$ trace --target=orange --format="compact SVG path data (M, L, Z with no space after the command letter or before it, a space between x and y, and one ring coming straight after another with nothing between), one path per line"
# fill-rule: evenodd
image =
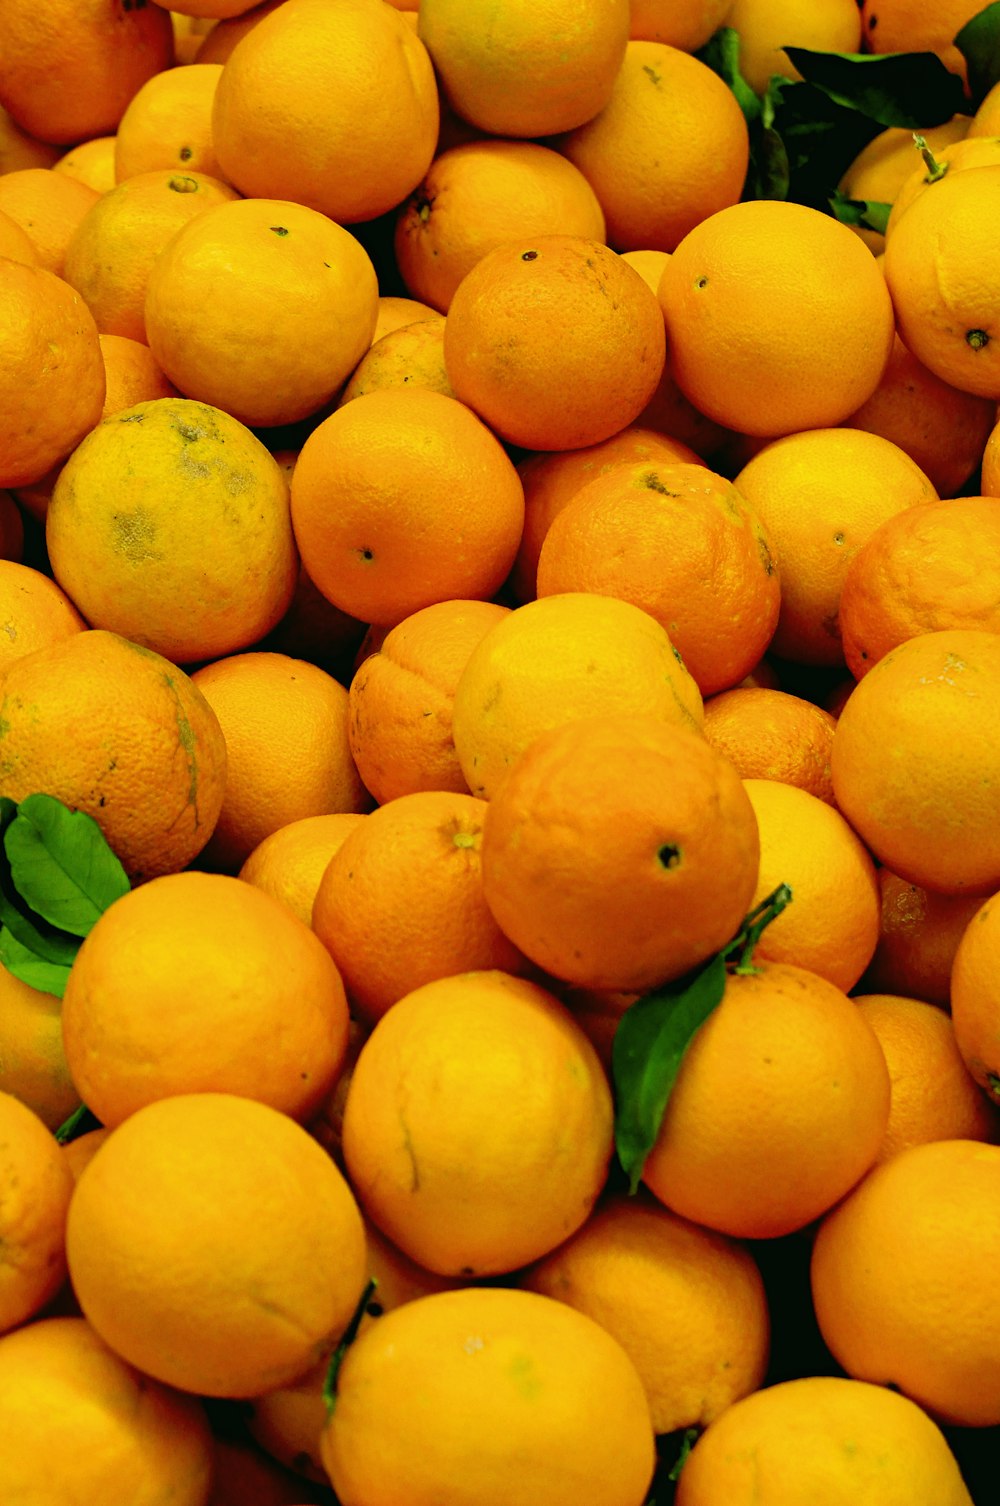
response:
M212 147L211 117L216 86L222 70L222 64L198 63L171 68L154 75L133 95L118 125L114 152L115 178L118 182L141 173L162 169L200 172L216 178L224 178Z
M167 379L144 343L120 335L100 334L99 341L105 366L106 392L102 417L106 418L139 403L167 397L179 397L177 390Z
M0 1271L0 1335L17 1327L37 1313L60 1288L66 1272L64 1245L66 1219L73 1183L56 1139L42 1119L16 1096L0 1090L0 1241L5 1255Z
M659 289L675 379L683 394L711 419L746 434L769 437L843 423L875 390L887 363L893 339L893 311L883 275L873 258L848 228L825 213L790 201L751 200L718 210L687 233L664 269Z
M422 181L397 212L394 241L396 264L409 293L446 313L459 282L485 254L512 238L552 234L567 234L604 242L605 220L600 204L585 176L558 152L534 142L486 139L455 146L437 156ZM516 227L511 224L512 207L516 206Z
M608 242L619 250L653 248L671 252L694 226L710 215L740 200L750 155L746 120L730 89L716 73L686 51L656 41L630 40L609 99L599 114L561 139L560 148L591 183L606 217Z
M845 658L854 676L860 680L888 651L919 634L954 628L1000 632L1000 498L985 496L923 503L887 519L859 550L845 576L840 606L840 625Z
M766 92L770 78L774 76L796 80L802 78L784 50L787 45L823 52L856 53L860 51L861 25L857 0L814 0L806 7L797 0L732 0L724 23L739 33L739 65L741 74L759 95Z
M51 167L60 155L60 148L37 138L21 128L0 103L0 172L4 173L27 167Z
M444 317L436 314L433 318L414 322L394 330L375 341L359 361L339 397L337 406L342 406L355 398L386 387L409 387L435 391L450 397L455 397L445 369L443 343Z
M814 1308L824 1340L839 1364L854 1378L893 1385L942 1422L975 1427L995 1426L1000 1418L1000 1365L991 1342L993 1314L1000 1309L1000 1278L994 1257L1000 1235L1000 1147L963 1138L915 1145L876 1167L822 1222L813 1247L811 1275Z
M374 810L345 839L332 858L319 884L313 906L312 925L342 974L351 1001L367 1020L377 1019L414 988L463 971L497 968L518 974L526 969L525 959L498 926L484 898L480 853L486 804L467 793L427 790L403 795Z
M67 1142L62 1147L63 1157L76 1183L84 1169L112 1132L109 1128L100 1127L86 1132Z
M362 1046L348 1087L343 1126L343 1155L352 1187L367 1215L391 1241L424 1267L439 1274L466 1277L509 1272L548 1253L583 1224L605 1182L612 1149L612 1103L610 1086L592 1046L566 1009L545 988L498 970L479 970L439 978L411 991L384 1014Z
M969 138L997 135L1000 130L1000 89L995 84L985 94L973 116L967 132Z
M971 918L959 941L953 960L951 976L951 1006L957 1042L966 1066L977 1082L990 1093L995 1101L1000 1102L1000 998L996 984L995 967L998 948L998 907L995 894Z
M634 462L620 465L587 483L554 518L541 545L537 570L537 597L572 591L595 592L631 601L661 623L704 696L735 685L756 665L771 641L778 619L781 591L768 540L756 514L732 484L698 463L664 465Z
M979 134L975 137L962 139L946 145L932 154L935 165L934 170L929 170L925 163L915 158L911 172L900 187L890 213L886 229L886 238L892 234L901 216L915 199L921 196L943 176L979 166L994 166L1000 164L1000 136Z
M105 0L48 0L43 9L29 0L5 0L0 21L0 53L5 58L0 102L22 129L49 142L68 145L114 131L129 100L146 79L173 63L173 33L169 15L157 5L109 6Z
M0 560L0 673L16 658L59 642L85 629L87 625L67 596L51 578L35 569L6 558Z
M903 127L889 127L879 133L863 147L845 171L838 185L839 191L846 196L858 200L892 205L903 183L912 172L917 160L913 131ZM924 128L920 132L933 153L953 142L963 139L971 129L968 115L957 115L942 125ZM854 227L856 232L876 255L885 249L885 235L862 227Z
M283 4L285 0L262 0L262 2L240 13L216 21L202 38L193 59L200 64L205 63L225 64L237 42L263 18Z
M351 675L355 655L367 630L367 625L334 607L320 592L300 563L297 583L290 606L278 624L267 637L260 642L259 647L294 657L307 659L345 683Z
M881 922L879 940L862 984L868 990L913 997L945 1008L949 1006L951 974L955 953L966 928L982 904L982 896L961 894L940 894L911 883L882 866L877 873L881 894Z
M68 454L100 418L105 392L105 376L95 322L82 298L67 283L49 271L4 257L0 259L0 401L5 418L0 438L0 486L17 487L35 483Z
M540 3L512 0L500 12L479 0L420 0L417 32L429 51L447 103L461 118L496 136L543 137L574 128L595 116L608 100L628 38L630 0L544 0Z
M989 399L960 391L938 378L910 353L897 335L883 378L867 401L845 421L846 426L877 434L896 444L922 469L937 492L944 497L954 497L976 471L995 420L996 404Z
M394 9L377 0L292 0L262 16L232 50L216 92L212 124L215 151L225 177L248 197L289 199L329 216L340 225L370 220L396 207L418 185L433 157L439 122L439 103L433 69L424 44Z
M134 882L185 867L207 842L221 807L225 780L225 743L217 717L190 679L172 663L127 639L105 631L89 629L12 662L0 682L0 719L5 725L0 762L0 781L5 795L17 801L34 792L45 792L93 816Z
M0 963L0 1092L14 1097L35 1113L50 1130L55 1131L79 1104L79 1094L70 1077L62 1044L60 1001L55 995L35 988L15 977Z
M952 41L958 33L983 7L974 0L942 0L930 9L919 0L862 0L862 35L867 50L879 54L901 51L932 51L937 53L951 70L964 74L966 64Z
M0 1419L0 1494L7 1501L61 1501L96 1506L115 1499L150 1506L207 1506L212 1470L212 1442L201 1403L158 1384L113 1353L81 1317L60 1317L33 1323L0 1340L0 1383L5 1400ZM58 1415L60 1425L54 1432L51 1421Z
M870 993L856 996L856 1004L877 1035L890 1071L891 1089L889 1122L878 1160L885 1161L912 1145L951 1139L979 1140L995 1143L1000 1137L1000 1113L974 1083L957 1046L955 1026L945 1011L926 1001L887 994Z
M804 1227L844 1196L875 1162L888 1122L890 1078L878 1039L845 992L813 972L784 963L762 962L749 972L729 974L721 1003L698 1030L681 1063L656 1142L646 1162L642 1180L661 1201L683 1216L736 1237L773 1238Z
M272 832L253 849L239 870L238 877L280 900L305 924L311 925L312 907L320 881L330 860L350 831L365 818L357 811L304 817L290 822Z
M779 690L758 685L735 688L709 698L705 704L704 734L708 742L731 762L743 779L777 781L793 785L824 801L833 803L830 759L835 717L809 700Z
M483 256L461 282L449 307L445 330L445 366L456 395L474 409L502 439L529 449L564 450L596 444L634 421L655 391L666 360L663 326L655 298L638 273L600 242L573 235L542 235L509 241Z
M750 1252L725 1237L684 1220L647 1197L629 1198L619 1194L605 1201L570 1240L529 1270L523 1283L528 1289L559 1300L592 1318L615 1337L635 1364L646 1390L655 1431L658 1435L689 1427L705 1427L734 1402L762 1384L768 1362L770 1321L763 1281Z
M365 622L391 624L434 602L464 597L488 598L498 590L513 563L523 524L523 492L516 471L496 437L463 403L435 391L388 388L362 396L334 412L312 431L301 450L292 479L292 520L303 564L321 592L340 609Z
M35 250L39 265L62 276L67 248L81 219L100 196L96 190L78 180L47 168L35 167L0 175L0 211L9 216L26 231Z
M658 41L692 52L703 46L717 30L725 24L733 0L682 0L665 11L659 0L630 0L630 37Z
M830 428L789 435L766 446L738 472L734 483L757 513L770 541L781 584L781 607L771 651L796 662L833 665L843 662L838 615L841 590L851 560L883 521L916 504L937 500L929 478L904 451L880 436L848 428Z
M940 893L988 893L1000 886L1000 828L997 824L997 709L1000 704L1000 634L954 629L918 635L892 650L859 683L842 710L834 737L831 761L835 797L841 810L880 862L904 879Z
M178 228L213 205L238 197L234 188L204 174L157 170L132 177L101 196L81 221L66 253L65 278L82 295L100 330L146 342L144 307L148 279L158 254Z
M790 885L793 902L765 929L754 955L770 961L791 963L823 976L847 992L857 984L875 951L880 928L880 893L874 864L863 843L833 805L789 783L751 777L743 783L756 817L760 836L760 863L756 889L748 909L762 902L781 882Z
M241 1432L216 1434L212 1491L206 1506L245 1506L248 1501L257 1506L329 1506L331 1493L318 1484L312 1484L300 1474L283 1467Z
M579 718L626 714L650 715L686 730L699 730L704 716L701 695L662 626L640 608L617 598L574 591L526 603L489 630L472 652L456 686L452 717L453 737L462 771L472 792L491 800L499 791L515 758L541 733Z
M363 781L379 804L419 790L469 792L452 739L451 714L457 683L471 653L487 631L506 617L509 609L492 602L473 600L453 600L435 603L405 618L387 633L376 651L365 658L350 682L349 743Z
M352 1346L339 1373L335 1405L321 1439L322 1457L339 1500L350 1506L358 1503L406 1499L413 1506L469 1506L484 1500L513 1498L548 1506L573 1506L585 1499L594 1506L640 1506L651 1481L655 1460L654 1437L642 1385L622 1347L593 1320L540 1294L515 1290L470 1288L426 1296L387 1315Z
M148 279L144 316L147 339L154 356L175 385L187 395L220 407L251 426L289 424L316 412L333 398L370 345L376 319L378 291L375 270L364 247L346 230L313 209L287 201L257 198L218 204L183 227L159 255ZM284 311L279 322L272 317L276 299Z
M77 179L103 194L115 186L116 182L114 167L115 135L105 135L91 138L72 147L51 164L54 171Z
M220 816L204 854L206 861L234 873L261 841L289 823L306 817L364 811L370 803L351 753L348 737L348 693L344 686L316 665L281 654L258 651L221 658L196 670L191 677L218 717L227 745L227 781Z
M414 322L431 320L438 316L438 311L428 305L417 300L404 297L387 295L379 297L377 319L372 339L373 344L385 334Z
M973 1506L955 1457L941 1431L919 1406L885 1388L837 1376L802 1377L764 1388L734 1405L703 1435L681 1470L675 1506L794 1506L804 1501L840 1506L867 1499L882 1506Z
M41 265L38 253L30 237L18 221L0 208L0 257L18 262L32 267ZM0 184L5 180L0 176Z
M991 430L986 442L982 458L981 479L981 491L988 496L1000 496L1000 421L998 421Z
M165 1098L137 1110L110 1135L81 1175L74 1194L67 1229L67 1254L72 1283L85 1315L114 1351L155 1379L205 1395L247 1398L303 1374L323 1349L343 1331L359 1299L365 1278L364 1229L355 1199L336 1165L298 1123L267 1105L225 1093L194 1093Z

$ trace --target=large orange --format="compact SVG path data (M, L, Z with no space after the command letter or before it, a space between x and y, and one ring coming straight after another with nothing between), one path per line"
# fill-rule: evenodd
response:
M1000 944L1000 907L994 894L971 918L958 944L953 960L951 976L951 1006L957 1042L967 1067L979 1084L990 1093L995 1102L1000 1102L1000 994L996 981L996 961Z
M0 1238L5 1256L0 1271L0 1335L17 1327L37 1313L57 1293L66 1273L64 1246L66 1217L74 1182L53 1133L33 1110L9 1092L0 1091Z
M215 91L222 69L220 64L198 63L171 68L154 75L130 99L115 134L114 157L115 178L118 182L141 173L162 169L200 172L216 178L224 178L212 146L211 118Z
M863 980L865 990L911 997L947 1008L950 996L951 972L956 951L967 926L982 904L982 895L936 893L902 878L883 865L878 872L881 900L880 936L872 960Z
M31 241L38 259L37 264L62 276L67 248L82 218L99 198L97 191L76 179L55 173L50 168L27 168L0 175L0 210L23 228Z
M0 558L0 673L14 659L60 641L84 630L87 625L70 600L50 576L13 560Z
M832 802L830 755L836 718L815 703L775 688L763 686L740 686L709 698L705 704L704 735L711 745L731 761L743 779L784 781L828 802Z

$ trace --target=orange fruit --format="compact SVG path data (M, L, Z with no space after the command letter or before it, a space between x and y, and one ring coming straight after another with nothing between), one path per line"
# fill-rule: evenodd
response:
M238 197L229 185L204 174L158 170L128 179L101 196L83 218L67 249L64 276L83 298L102 332L123 335L145 343L144 305L150 272L163 246L186 221L214 205Z
M863 981L866 991L910 996L945 1008L949 1007L951 972L955 954L965 929L982 904L982 895L939 894L907 881L883 866L877 872L881 895L881 925L877 947Z
M237 15L232 15L215 21L210 30L202 36L193 60L199 63L210 63L225 64L237 42L263 18L283 4L285 0L263 0L257 4Z
M692 52L702 47L719 28L725 24L732 0L681 0L666 12L658 0L630 0L630 37L658 41Z
M435 603L404 619L387 633L376 651L365 658L350 682L348 730L351 749L363 782L380 804L419 790L469 792L452 738L451 716L456 687L470 655L485 633L508 615L509 609L488 601L454 600Z
M965 74L964 60L953 42L956 35L982 8L975 0L942 0L930 10L918 0L862 0L862 34L867 50L879 54L901 51L931 51L937 53L951 70Z
M405 297L388 295L379 297L376 326L372 338L373 344L385 334L419 321L425 322L438 317L438 311L423 302Z
M40 265L40 259L31 238L19 223L7 213L0 209L0 257L34 267ZM0 176L0 184L4 180Z
M759 846L754 812L736 772L698 733L670 725L659 717L622 715L573 721L538 735L512 766L487 810L482 845L483 893L501 928L530 959L559 979L593 988L642 991L686 973L732 939L749 907L757 877Z
M608 101L598 114L560 140L560 148L591 184L606 218L608 242L619 250L653 248L671 252L694 226L710 215L740 200L749 159L749 141L746 120L729 87L706 64L677 47L650 40L629 40Z
M465 792L426 790L400 796L370 813L346 838L333 856L319 884L313 905L312 926L338 966L354 1007L368 1020L379 1018L410 990L458 972L494 968L520 973L527 967L515 944L501 931L484 898L480 853L486 804Z
M313 209L286 201L256 198L220 204L186 224L160 253L148 279L144 317L148 344L166 374L184 394L218 406L251 426L290 424L317 411L332 399L370 345L377 309L377 276L367 252L351 233ZM285 312L278 323L270 315L276 299Z
M590 593L574 591L526 603L490 629L472 651L456 686L452 715L453 739L463 773L472 792L491 800L500 789L514 760L539 734L579 718L626 714L651 715L687 730L699 730L704 716L701 695L663 628L650 615L627 601Z
M779 781L795 786L824 801L833 803L830 759L835 717L810 701L772 687L750 686L734 688L709 698L705 703L704 734L708 743L731 762L743 779Z
M291 200L325 214L341 225L369 220L396 207L420 181L433 157L439 122L439 103L433 69L424 44L393 8L375 0L293 0L263 15L232 50L217 88L212 119L213 145L225 176L250 198Z
M573 591L605 594L633 602L662 624L704 696L731 687L753 668L769 645L779 617L780 589L767 537L751 507L731 483L698 463L654 465L642 461L619 465L587 483L551 521L538 556L537 589L538 598Z
M1000 138L995 133L991 135L982 134L947 144L932 154L935 165L933 170L928 169L925 161L914 159L911 171L900 187L892 206L886 229L886 239L892 234L901 216L913 201L924 193L943 176L979 166L994 166L1000 164Z
M103 194L115 186L114 156L116 135L106 135L91 138L72 147L51 164L54 171L77 179Z
M969 138L997 135L1000 130L1000 89L995 85L986 92L974 114L968 128L967 134Z
M167 379L144 343L120 335L100 334L99 341L105 366L106 392L102 417L106 418L138 404L160 398L180 396L176 388Z
M0 1336L21 1325L38 1312L57 1292L66 1274L64 1246L66 1219L73 1183L58 1144L49 1128L33 1110L11 1093L0 1091L0 1239L5 1253L0 1273Z
M5 417L0 444L0 486L17 487L35 483L71 451L100 418L105 392L105 375L94 319L80 296L60 278L45 269L0 257L0 298L5 312L0 327L0 400Z
M269 651L287 654L292 657L307 659L346 684L352 672L356 653L368 629L366 624L339 610L321 594L300 563L296 588L289 608L275 628L258 646Z
M0 963L0 1092L15 1097L35 1114L50 1130L55 1131L79 1104L79 1094L69 1074L62 1042L60 1002L55 995L33 987L16 977Z
M688 232L664 269L658 295L665 320L674 376L682 392L697 408L721 424L747 434L770 437L841 423L873 393L887 364L893 337L893 309L882 273L868 251L847 228L828 215L792 201L751 200L718 210Z
M25 167L51 167L60 155L60 148L42 140L23 130L0 103L0 172L5 173Z
M348 693L344 686L316 665L281 654L258 651L221 658L196 670L191 678L217 715L227 745L227 781L220 816L204 854L206 861L234 873L261 841L289 823L306 817L365 811L371 803L353 759L348 738Z
M322 593L342 610L367 623L392 624L434 602L458 598L488 598L499 589L513 562L523 523L523 492L516 471L496 437L462 402L430 390L383 389L353 400L321 422L304 442L292 479L292 520L303 564Z
M203 696L179 668L146 648L106 631L88 629L8 664L0 686L0 719L6 724L0 761L0 780L5 794L16 801L34 792L45 792L96 819L110 845L134 882L186 867L207 842L221 807L225 780L225 743L218 720Z
M862 148L845 171L838 185L839 191L849 198L892 205L903 183L912 172L917 160L913 131L904 127L888 127L880 132ZM972 130L968 115L957 115L942 125L923 128L920 132L933 153L964 136ZM885 235L862 227L851 227L876 255L885 250Z
M463 1506L511 1495L541 1506L573 1506L583 1498L594 1506L640 1506L650 1483L655 1461L654 1438L641 1381L621 1346L592 1319L544 1296L519 1290L467 1288L428 1296L400 1307L373 1326L352 1346L338 1375L336 1402L321 1439L322 1458L339 1500L350 1504L404 1498L414 1506Z
M957 1042L966 1066L977 1082L990 1093L995 1101L1000 1102L1000 1000L995 979L995 962L998 946L998 908L995 895L980 907L970 920L959 941L953 960L951 976L951 1008Z
M551 234L568 234L602 242L606 235L602 209L586 177L558 152L534 142L486 139L455 146L435 157L422 181L397 212L394 240L396 264L409 293L446 313L459 282L485 254L512 238L511 207L516 204L516 233L520 238Z
M369 392L388 387L406 387L430 390L451 397L455 397L445 370L443 345L444 317L436 314L432 319L417 321L394 330L374 341L355 367L337 402L338 407Z
M499 13L482 4L470 5L464 0L420 0L417 32L429 51L447 103L463 119L495 136L542 137L568 130L592 118L607 102L626 46L629 24L629 0L582 0L546 0L541 4L515 0Z
M973 1506L958 1464L942 1432L919 1406L886 1388L838 1376L801 1377L764 1388L734 1405L701 1437L680 1472L675 1506L714 1506L723 1500L730 1506L798 1506L798 1502L824 1500L834 1506L868 1497L882 1506Z
M954 629L918 635L890 651L859 683L842 710L833 741L831 765L836 803L878 860L904 879L940 893L988 893L1000 886L1000 832L996 820L997 735L996 714L1000 692L1000 634Z
M239 870L238 877L280 900L305 924L311 925L312 907L320 881L330 860L350 831L365 819L361 812L343 812L305 817L290 822L265 837L251 852Z
M51 0L42 11L28 0L6 0L0 18L0 53L5 58L0 101L21 128L47 142L71 144L114 131L129 100L147 78L173 64L173 33L169 15L156 4L109 8L105 0Z
M221 64L197 63L167 69L149 78L130 100L117 128L114 148L115 178L118 182L141 173L162 169L200 172L216 178L224 178L212 146L211 116L216 86L222 70Z
M85 629L87 625L67 596L51 578L40 571L9 559L0 559L0 673L16 658L59 642Z
M764 95L772 75L795 80L802 78L785 51L787 45L823 52L856 53L860 51L861 25L857 0L814 0L806 8L795 0L732 0L724 23L739 33L739 69L756 93Z
M679 1217L649 1197L616 1195L604 1202L568 1241L529 1270L523 1282L527 1289L561 1301L595 1320L616 1338L633 1362L646 1388L654 1429L659 1436L686 1427L706 1427L731 1404L762 1384L768 1362L770 1323L764 1285L751 1253L731 1240Z
M637 272L600 242L573 235L542 235L509 241L483 256L461 282L449 307L445 330L445 368L457 396L475 410L502 439L529 449L560 450L579 448L606 439L634 421L652 395L663 371L665 352L663 325L655 298Z
M0 210L23 228L29 237L37 255L37 264L58 275L63 274L66 251L81 219L100 196L96 190L74 178L54 173L52 169L36 167L0 175Z
M353 1195L334 1163L298 1123L268 1105L225 1093L193 1093L164 1098L137 1110L110 1135L81 1175L73 1197L67 1229L67 1255L72 1283L85 1315L114 1351L155 1379L204 1395L247 1398L303 1374L323 1349L343 1331L359 1299L365 1278L364 1227Z
M1000 496L1000 420L991 429L983 452L981 474L981 489L984 494L991 496Z
M874 1032L842 989L813 972L784 963L762 962L751 971L728 975L723 1000L698 1030L684 1056L656 1140L643 1171L643 1180L658 1198L680 1215L739 1238L773 1238L804 1227L844 1196L873 1165L884 1136L889 1114L890 1082L885 1059Z
M738 472L734 484L755 510L771 544L781 584L781 606L771 648L774 653L801 663L835 665L844 661L837 613L845 575L855 554L885 520L918 503L936 501L936 494L927 476L906 453L882 437L847 427L798 432L767 445Z
M1000 1147L954 1138L913 1146L876 1167L822 1222L813 1245L811 1276L814 1309L824 1340L839 1364L854 1378L895 1386L940 1421L972 1427L995 1426L1000 1415L1000 1366L990 1341L993 1315L1000 1306L1000 1281L994 1256L1000 1234Z
M65 1143L62 1148L63 1157L70 1170L75 1182L79 1180L80 1175L101 1146L111 1134L111 1129L101 1127L86 1132Z
M212 1473L213 1447L204 1411L197 1400L160 1385L112 1352L81 1317L51 1317L28 1325L0 1339L0 1383L4 1396L0 1427L0 1492L5 1500L42 1501L46 1491L50 1499L95 1506L114 1499L159 1506L207 1506ZM56 1434L51 1426L54 1415L61 1420Z
M499 970L480 970L444 976L412 990L383 1015L363 1044L349 1084L343 1122L343 1155L352 1187L367 1215L389 1239L423 1267L443 1275L467 1277L510 1272L552 1250L584 1223L605 1182L612 1149L612 1090L592 1046L568 1012L547 989Z

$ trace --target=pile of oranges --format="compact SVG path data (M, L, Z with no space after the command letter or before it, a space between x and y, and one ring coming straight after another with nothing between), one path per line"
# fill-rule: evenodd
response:
M744 198L752 142L738 95L696 54L723 25L734 29L749 86L796 74L783 48L933 52L964 78L953 39L978 6L901 0L263 0L2 0L0 20L0 786L4 821L35 792L92 816L131 883L91 924L59 998L30 966L0 966L0 1499L32 1506L501 1506L790 1506L970 1506L995 1471L1000 1405L1000 343L995 227L1000 199L1000 97L925 133L882 131L844 173L843 194L894 206L884 236L795 201ZM686 1017L713 976L722 998L679 1037L650 1032L637 1084L621 1073L623 1021ZM652 1117L651 1147L632 1168L621 1151L623 1109ZM786 888L792 898L737 956L732 938ZM0 873L0 935L23 932L5 865Z

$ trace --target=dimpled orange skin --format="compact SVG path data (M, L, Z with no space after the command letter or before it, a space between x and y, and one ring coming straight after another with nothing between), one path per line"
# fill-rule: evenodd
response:
M768 686L744 684L709 698L705 704L704 734L709 743L732 762L743 778L778 780L790 783L829 803L834 803L829 763L835 722L834 715L812 702Z
M0 1091L0 1247L4 1257L0 1269L0 1335L14 1329L37 1313L62 1285L66 1270L64 1246L66 1219L73 1183L54 1135L35 1112L10 1093Z
M989 1092L994 1101L1000 1102L1000 991L997 986L997 960L1000 955L1000 904L995 894L977 912L969 922L956 950L951 973L951 1005L957 1043L967 1067L979 1084Z

